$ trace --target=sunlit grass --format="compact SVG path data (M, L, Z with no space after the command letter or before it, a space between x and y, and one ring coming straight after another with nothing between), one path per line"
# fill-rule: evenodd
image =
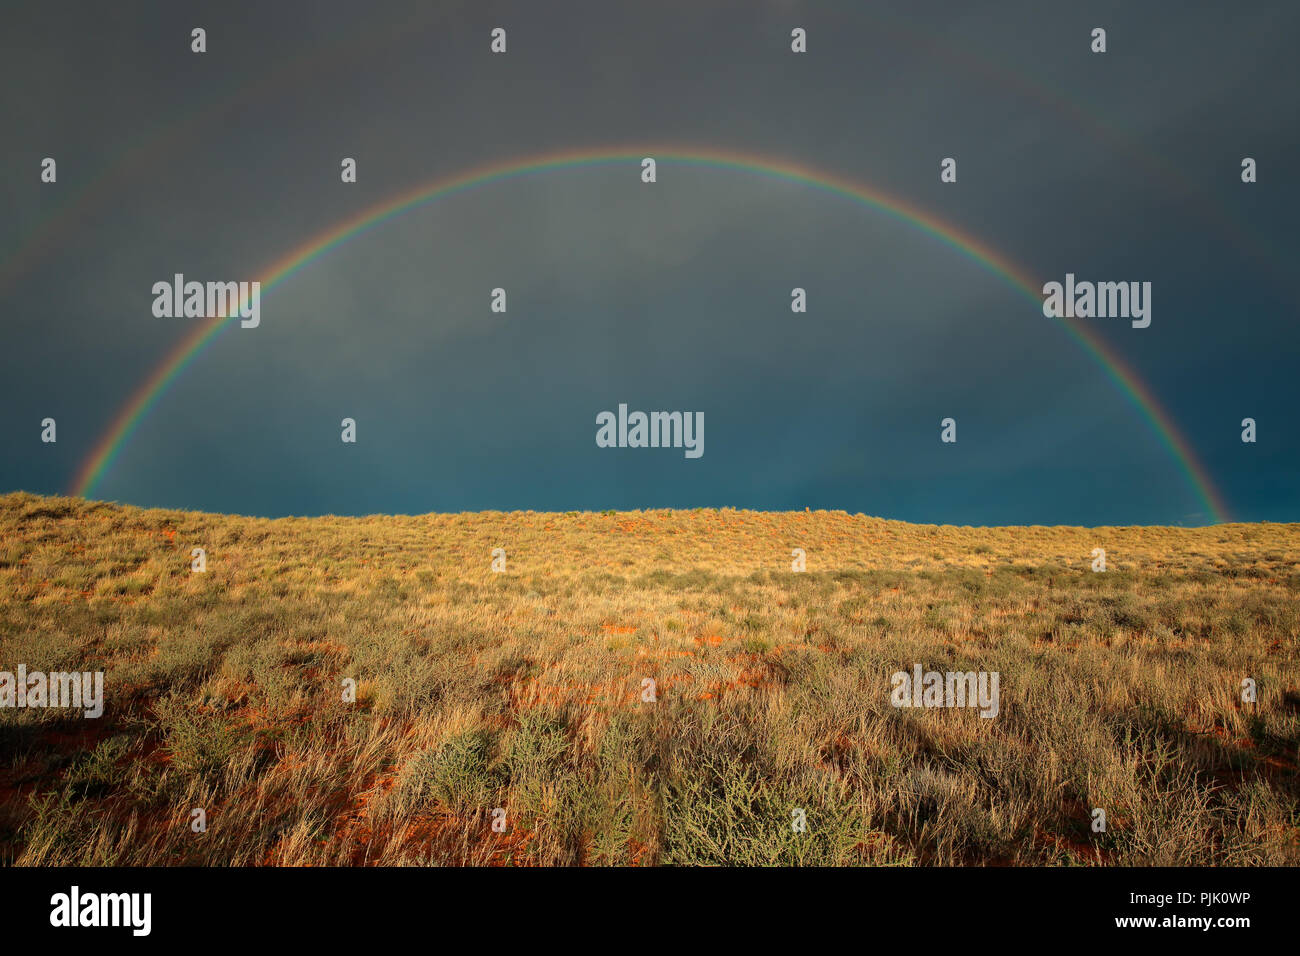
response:
M967 528L920 526L834 512L763 513L708 509L619 513L518 513L264 520L11 494L0 499L0 670L105 670L108 709L99 721L52 710L0 710L0 857L21 863L200 864L1271 864L1300 862L1300 526L1263 524L1203 528ZM991 721L972 710L894 709L889 675L918 664L927 670L998 671L1002 709ZM207 573L190 572L191 548L207 550ZM506 573L491 572L492 549L506 549ZM193 809L207 811L207 833L190 829ZM1107 572L1090 571L1096 547L1106 549ZM1257 703L1242 702L1242 679L1256 682ZM793 548L806 551L807 571L791 571ZM1093 808L1106 810L1106 832L1091 830ZM343 679L356 681L356 703L343 701Z

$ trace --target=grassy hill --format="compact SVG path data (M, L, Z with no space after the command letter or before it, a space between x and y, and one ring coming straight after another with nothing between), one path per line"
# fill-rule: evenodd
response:
M1225 525L1202 529L920 526L836 512L654 511L623 513L514 513L266 520L14 494L0 496L0 671L104 671L106 708L98 720L58 709L0 709L0 863L199 864L1239 864L1300 862L1300 525ZM972 708L893 707L891 674L922 670L998 672L1001 706L991 720ZM191 571L192 548L206 549L206 572ZM806 572L792 572L792 549L806 551ZM1255 681L1257 702L1242 702L1243 679ZM1105 549L1106 572L1093 572L1093 548ZM492 571L494 548L505 549L505 572ZM205 811L207 832L193 831L194 810ZM1106 830L1093 831L1094 808L1105 810ZM356 701L345 700L344 679L356 681Z

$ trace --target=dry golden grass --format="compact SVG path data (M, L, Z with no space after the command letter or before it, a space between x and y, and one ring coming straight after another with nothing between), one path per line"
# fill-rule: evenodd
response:
M1300 679L1300 525L1228 525L1209 528L968 528L921 526L832 512L768 513L716 510L562 514L520 513L262 520L13 494L0 497L0 670L104 670L108 708L97 721L54 710L0 710L0 861L25 865L308 864L1293 864L1300 860ZM1002 710L993 720L966 709L901 709L890 706L891 673L923 669L999 672ZM207 573L190 572L191 547L207 549ZM807 572L791 572L791 549L807 551ZM507 572L491 572L491 550L506 549ZM1106 549L1107 573L1089 570L1095 547ZM193 809L207 811L207 833L191 832ZM1257 682L1257 703L1242 703L1243 678ZM1091 831L1092 808L1106 809L1106 832ZM342 679L358 681L357 702L343 701ZM644 679L656 681L657 701L640 699ZM806 812L806 833L791 827L795 808Z

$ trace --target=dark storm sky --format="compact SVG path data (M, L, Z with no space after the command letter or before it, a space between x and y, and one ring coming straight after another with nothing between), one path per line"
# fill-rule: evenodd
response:
M1240 520L1300 520L1296 290L1300 8L1291 3L628 3L79 3L7 5L2 15L0 179L0 489L61 493L131 393L199 320L153 317L151 286L160 279L253 280L287 252L371 206L443 177L556 150L727 150L808 166L901 199L989 245L1041 283L1064 278L1153 282L1152 326L1139 331L1120 319L1079 319L1122 355L1168 411ZM826 192L753 174L664 163L647 186L636 164L560 169L490 185L433 202L344 244L264 294L259 329L229 328L171 387L123 447L93 496L138 504L267 515L718 506L833 509L948 524L1201 524L1210 517L1183 468L1098 364L1005 279L915 227ZM596 414L618 407L704 412L706 451L596 448ZM809 313L790 313L792 287L808 289ZM358 159L359 182L339 182L342 157ZM1239 181L1243 156L1259 161L1259 183ZM939 182L939 161L957 158L958 183ZM507 29L508 53L490 54L489 31ZM508 313L489 312L490 289L507 289ZM808 30L808 54L789 52L794 26ZM958 443L941 444L939 421L957 419ZM192 27L207 29L208 53L190 53ZM1089 52L1094 26L1107 28L1108 53ZM58 160L58 183L39 182L44 156ZM341 418L357 419L358 443L340 442ZM1257 419L1259 442L1241 443L1241 419ZM39 441L44 417L58 420L57 444Z

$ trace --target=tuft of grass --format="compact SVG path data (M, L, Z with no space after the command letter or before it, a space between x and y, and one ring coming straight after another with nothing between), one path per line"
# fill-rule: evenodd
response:
M404 814L427 810L431 801L459 815L482 809L497 788L498 780L492 768L492 736L485 731L473 730L454 736L438 747L420 752L409 763L401 776L395 801L397 812Z

